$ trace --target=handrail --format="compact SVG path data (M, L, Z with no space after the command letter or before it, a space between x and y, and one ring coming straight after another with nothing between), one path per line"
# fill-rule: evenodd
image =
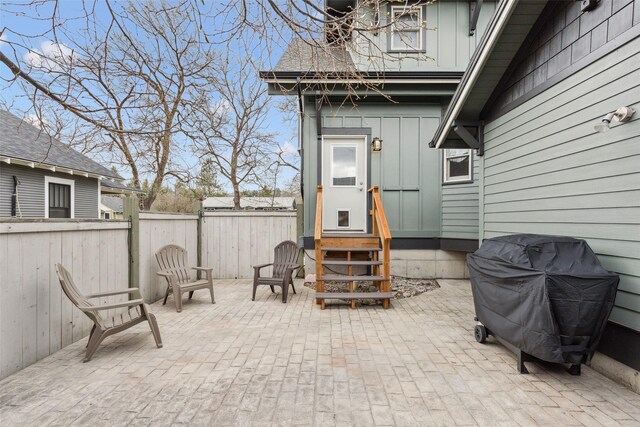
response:
M320 293L324 292L324 282L321 281L323 274L323 268L322 264L323 260L322 243L322 215L323 193L323 189L322 185L318 185L317 189L316 206L315 228L314 233L316 273L316 292ZM320 304L322 309L324 309L324 300L316 299L316 304Z
M318 185L317 189L316 208L315 224L314 239L317 245L320 241L322 236L322 213L323 193L323 189L322 185Z
M379 192L379 186L374 186L368 190L372 195L372 210L371 214L373 218L373 234L379 236L385 241L390 241L392 237L389 228L384 209Z
M371 212L372 222L372 231L374 235L380 238L382 247L382 275L386 280L380 283L381 290L385 292L389 292L391 288L390 280L391 276L390 267L390 257L391 235L380 195L378 186L373 186L369 191L372 196L372 208ZM386 310L390 304L390 299L383 299L383 306Z

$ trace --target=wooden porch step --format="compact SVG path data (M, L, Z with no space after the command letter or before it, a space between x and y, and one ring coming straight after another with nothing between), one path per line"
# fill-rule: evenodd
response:
M381 276L359 276L337 275L324 275L321 277L316 279L317 282L325 282L329 281L340 282L365 281L388 281L391 279L387 279Z
M350 233L330 232L323 232L321 236L323 238L347 238L351 239L372 238L377 237L372 234L368 233Z
M339 292L335 293L321 292L317 292L315 298L323 300L326 299L343 299L347 300L358 299L385 299L392 298L395 294L392 292Z
M349 266L349 265L358 266L368 266L381 265L384 263L381 261L372 261L342 260L325 259L322 261L322 265Z
M338 252L366 252L381 251L382 249L378 247L365 247L361 248L347 247L323 247L320 249L324 252L330 252L328 251Z

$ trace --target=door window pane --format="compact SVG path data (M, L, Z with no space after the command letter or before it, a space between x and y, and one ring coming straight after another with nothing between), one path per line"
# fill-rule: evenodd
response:
M356 186L356 169L357 165L356 158L356 147L352 146L332 146L332 163L331 167L332 177L332 186Z

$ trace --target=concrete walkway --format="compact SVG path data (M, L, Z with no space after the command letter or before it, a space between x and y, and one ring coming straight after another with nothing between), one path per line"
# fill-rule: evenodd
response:
M250 300L251 286L248 281L235 280L216 283L216 305L209 305L204 291L176 314L171 298L167 306L155 304L151 309L157 314L165 347L157 350L145 324L106 340L90 363L81 363L85 339L0 382L0 425L90 425L94 426L187 424L192 425L491 425L640 425L640 397L584 366L581 377L572 377L559 367L530 365L531 375L516 374L514 356L490 339L484 346L473 339L473 312L469 281L441 280L441 289L391 304L393 308L367 307L352 310L338 302L322 311L313 302L314 293L298 284L298 295L292 295L289 304L283 304L266 288L260 289L255 303Z

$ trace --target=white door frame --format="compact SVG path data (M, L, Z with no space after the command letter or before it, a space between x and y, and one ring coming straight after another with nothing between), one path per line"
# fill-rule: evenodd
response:
M362 210L362 218L363 230L353 230L350 228L345 228L340 231L340 227L328 231L338 233L342 232L347 233L367 233L369 228L368 219L368 200L367 193L369 184L368 165L369 160L368 155L368 146L369 134L361 133L363 134L323 134L320 147L319 172L320 183L324 186L324 152L325 144L329 144L329 162L332 163L333 159L333 151L331 148L331 143L325 140L362 139L362 145L360 148L360 143L354 143L356 150L356 163L358 160L358 156L362 156L363 166L362 186L364 194L364 198ZM326 192L331 190L333 186L331 176L329 176L329 181L330 185L326 186L325 195L323 198L323 216L324 218L326 196ZM338 186L344 188L355 188L359 187L358 181L354 186ZM350 211L350 224L352 223L351 216L351 208L345 207L338 210L346 210ZM329 164L329 174L331 174L331 168Z

